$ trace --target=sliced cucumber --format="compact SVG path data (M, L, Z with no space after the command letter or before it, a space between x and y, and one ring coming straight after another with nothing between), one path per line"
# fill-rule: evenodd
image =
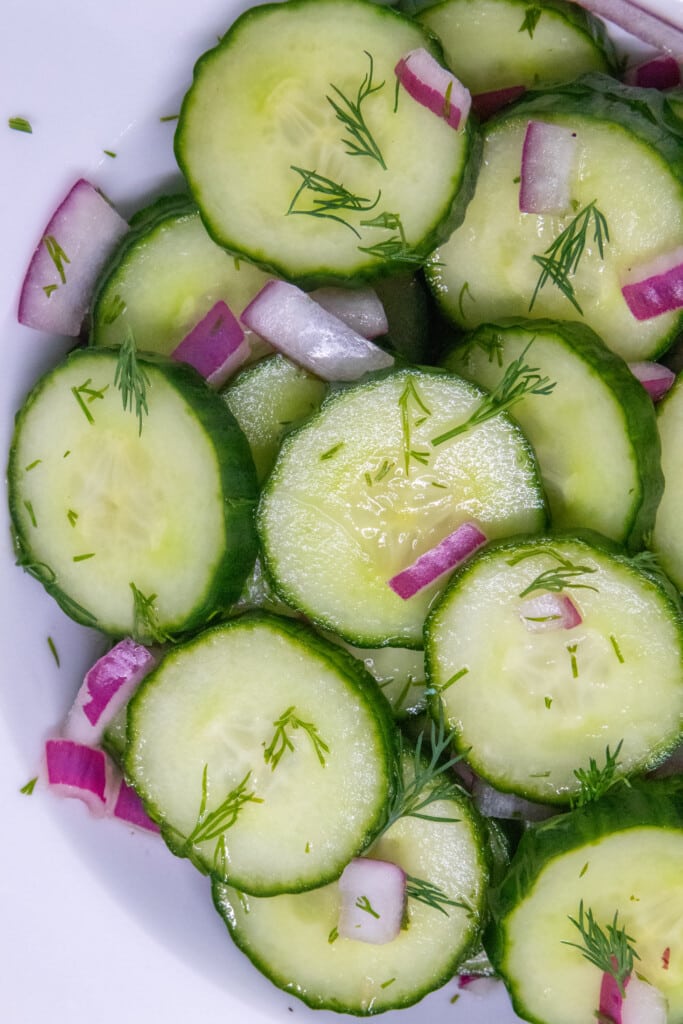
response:
M651 532L663 486L656 419L652 401L622 359L608 350L597 335L582 323L533 320L481 326L448 354L443 365L492 391L499 384L508 366L518 358L555 384L551 395L527 395L511 409L535 450L550 507L553 526L560 529L591 528L637 551Z
M403 719L409 716L415 716L426 710L427 703L424 656L423 651L404 648L388 647L371 649L354 647L329 632L326 636L333 642L337 642L360 660L376 681L389 703L396 718Z
M222 396L248 439L260 482L268 475L275 460L282 437L295 425L318 409L327 390L325 383L284 356L277 355L261 360L241 372L222 392Z
M93 303L90 344L112 346L121 345L131 331L140 350L170 354L197 323L222 299L237 317L268 279L268 275L245 261L235 260L211 240L202 224L196 207L187 196L174 196L158 200L133 218L130 230L114 253L98 283ZM245 330L255 354L267 351L266 345L251 332Z
M665 488L657 513L650 545L664 568L679 590L683 592L683 524L681 520L681 511L683 504L681 485L683 466L683 376L679 374L674 386L658 406L658 423L662 449L662 466L665 478Z
M147 414L126 410L115 382L118 352L106 349L77 349L38 382L17 417L8 470L10 508L21 565L39 579L67 613L77 620L118 637L132 633L147 641L197 627L235 602L254 561L256 544L252 519L256 493L255 472L246 441L226 406L189 367L157 357L138 358L148 382L146 389Z
M594 74L551 90L531 93L486 124L484 158L475 196L468 209L465 222L435 254L429 272L431 286L446 315L465 329L513 315L582 320L627 361L653 358L669 346L683 326L683 312L679 310L639 322L631 314L621 293L621 281L627 271L677 247L683 232L683 126L670 115L665 99L655 91L624 86L606 76ZM519 198L522 146L530 118L565 125L577 134L577 150L572 188L573 212L562 216L520 213ZM550 247L571 224L580 238L585 233L585 247L560 288L551 279L534 295L543 269L539 264ZM598 230L595 211L604 216L606 227ZM566 295L570 288L576 304Z
M548 0L532 5L526 0L442 0L419 13L419 21L433 31L441 40L449 66L456 70L459 78L475 94L517 86L532 88L575 79L580 74L591 71L613 72L616 65L614 50L602 22L577 5L559 0Z
M129 704L126 770L174 854L188 857L201 869L248 892L265 895L304 890L338 878L347 862L368 844L383 824L394 784L395 734L390 708L361 664L299 623L254 612L213 628L169 652L157 670L147 677Z
M434 37L408 18L364 0L293 0L285 4L268 4L248 10L196 65L193 84L183 103L176 136L176 156L210 233L220 245L273 271L306 284L368 276L420 263L460 220L471 192L476 160L474 127L469 121L458 131L396 88L395 66L406 52L422 47L440 53Z
M492 961L507 982L517 1014L538 1024L574 1024L595 1019L602 977L600 969L589 962L571 943L582 944L581 934L569 919L579 917L581 902L604 932L618 914L617 926L631 936L638 956L634 971L665 994L669 1004L668 1021L677 1022L683 1020L683 939L680 923L683 913L683 878L680 867L683 850L683 802L680 789L660 783L618 786L600 800L525 832L506 878L492 899L493 918L484 940Z
M390 588L389 580L450 534L465 520L475 519L489 537L543 529L545 506L531 449L518 427L503 413L436 446L432 441L480 408L484 393L472 384L443 371L416 369L390 372L329 396L316 416L286 438L260 501L258 523L266 568L281 598L319 624L361 647L398 646L421 648L423 618L444 583L443 576L405 601Z
M440 822L412 817L401 817L367 852L368 857L397 863L409 875L437 887L452 904L441 902L441 910L408 896L405 926L394 941L374 945L337 936L336 931L339 918L340 900L337 883L302 894L256 900L221 884L213 884L214 901L234 940L260 970L276 984L312 1006L365 1016L412 1004L451 978L462 959L477 951L491 864L486 832L469 799L454 787L449 798L431 802L424 814L449 819Z
M683 622L679 608L655 576L638 567L638 563L608 549L601 540L551 535L500 542L480 551L455 576L427 622L425 650L428 678L472 768L499 789L541 802L567 803L580 789L575 771L606 762L607 747L613 756L620 744L616 775L632 774L656 766L678 743L683 707ZM531 630L523 619L523 600L563 589L578 609L583 621L571 628Z

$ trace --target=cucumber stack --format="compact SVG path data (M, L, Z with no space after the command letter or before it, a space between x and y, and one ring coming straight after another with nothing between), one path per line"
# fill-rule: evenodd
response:
M683 813L679 783L646 780L678 747L683 716L683 545L679 493L683 387L679 380L658 410L629 365L663 355L683 327L683 307L665 296L683 238L683 130L664 97L617 82L615 54L600 22L561 0L446 0L422 5L414 17L368 0L289 0L248 9L198 62L180 114L174 149L188 189L142 208L100 275L87 318L88 341L38 381L18 414L7 474L17 559L73 618L106 634L160 646L157 663L103 739L170 849L209 877L213 900L234 941L267 977L311 1006L364 1016L410 1005L472 963L496 971L508 984L517 1013L536 1024L572 1024L604 1011L603 988L627 1003L638 973L669 1007L669 1021L683 1021L680 871ZM356 379L320 378L247 328L248 364L219 393L172 353L219 301L237 317L278 279L302 289L375 285L386 306L392 366ZM565 206L532 210L521 199L529 122L571 135ZM401 85L397 70L414 50L462 79L480 112L508 103L483 125L473 113L451 125L451 84L441 104ZM397 885L393 932L347 925L348 876L369 867ZM509 818L534 804L544 824L487 822L475 806L483 788L510 804ZM624 285L650 264L659 311L637 316L625 298ZM384 924L375 889L356 891L351 909ZM582 944L599 934L607 944L607 959L589 962ZM612 939L628 946L623 974L612 978Z

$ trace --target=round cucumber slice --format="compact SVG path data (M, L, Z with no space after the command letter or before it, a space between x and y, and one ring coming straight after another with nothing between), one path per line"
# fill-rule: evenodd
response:
M184 100L175 140L176 156L210 234L222 247L305 285L358 278L419 265L459 221L471 193L478 152L474 127L469 120L457 131L396 87L395 65L407 52L422 47L439 54L435 38L418 24L392 10L361 0L294 0L285 4L268 4L248 10L197 64L192 85Z
M67 613L77 620L118 637L132 633L147 642L197 627L235 602L255 559L256 547L252 516L256 497L255 471L246 440L226 406L191 368L159 358L139 357L138 362L147 379L145 394L148 412L125 409L116 382L118 353L108 349L77 349L38 382L17 417L8 470L10 508L21 565L39 579Z
M340 908L339 888L337 883L302 894L262 899L246 896L222 884L213 884L214 902L237 944L267 977L311 1006L365 1016L412 1004L453 977L460 962L477 951L490 872L490 859L485 828L468 798L454 787L449 798L431 802L424 813L448 819L440 822L403 816L366 851L369 857L398 864L412 879L432 884L451 903L440 901L441 910L408 894L405 925L397 938L379 945L341 937L337 933Z
M211 629L171 651L135 695L129 707L125 769L174 854L189 857L201 870L259 896L310 889L338 878L347 862L369 844L384 822L395 781L395 734L390 708L361 664L299 623L254 612Z
M578 75L592 71L609 73L616 69L616 55L602 22L577 5L559 0L545 0L542 6L530 6L527 0L442 0L419 13L419 21L440 37L449 66L457 70L459 78L475 94L517 86L532 88L575 79Z
M390 372L331 395L312 419L287 437L262 494L257 517L265 565L281 598L317 623L361 647L399 646L421 648L422 627L427 611L444 584L443 575L408 599L399 598L388 582L468 520L475 520L488 538L544 528L545 505L532 452L520 429L503 413L465 430L464 423L481 408L486 396L478 387L454 375L435 370L411 369ZM463 432L442 442L441 435L456 427Z
M642 548L652 529L663 486L656 417L651 398L620 357L611 352L591 329L578 322L551 322L538 319L481 326L451 350L443 365L492 391L499 384L509 364L521 358L554 384L552 394L524 396L511 410L536 452L554 527L562 530L590 528L636 551Z
M680 491L683 467L683 383L683 376L679 375L673 387L659 405L657 417L662 449L662 467L665 478L664 492L656 514L656 520L651 539L652 550L657 554L662 566L679 589L683 592L683 530L681 522L681 510L683 506L683 496Z
M604 540L555 535L501 541L477 553L456 574L427 621L425 649L429 682L436 692L461 750L474 770L499 790L516 793L530 800L560 804L568 802L581 791L577 772L616 757L615 776L630 775L655 766L678 744L683 710L683 620L679 609L658 579L633 561L608 549ZM568 628L543 628L539 611L527 610L526 601L538 595L570 596L581 620Z
M680 866L683 849L683 803L679 787L660 783L620 785L599 800L525 832L506 877L492 897L492 919L484 938L490 958L508 985L516 1011L523 1019L543 1024L571 1024L596 1018L602 974L572 943L582 944L582 935L569 918L579 919L581 904L605 933L618 914L617 929L625 928L639 958L635 963L636 973L662 992L668 1001L668 1021L683 1020L683 941L679 922L683 913L683 883Z
M122 344L130 332L134 336L138 349L170 355L197 323L222 299L237 317L268 280L268 275L247 262L236 260L213 242L205 230L196 207L186 195L162 198L140 212L132 219L130 232L125 236L100 277L93 302L90 344L111 347ZM256 355L270 350L265 343L250 331L244 330Z
M589 74L572 83L528 94L485 125L484 156L475 194L461 227L436 251L428 271L432 290L446 315L465 329L513 315L582 320L627 361L654 358L671 344L683 326L681 309L642 321L634 319L620 290L626 272L678 247L683 230L683 126L671 114L665 99L654 90L624 86L605 75ZM521 213L519 207L522 148L529 119L564 125L576 133L576 154L571 192L572 211L561 215ZM553 260L547 282L539 288L546 258Z

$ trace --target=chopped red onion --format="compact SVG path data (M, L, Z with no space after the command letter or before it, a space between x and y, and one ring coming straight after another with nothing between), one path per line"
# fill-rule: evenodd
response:
M599 1001L599 1013L615 1024L623 1024L622 1011L624 1000L617 981L611 973L603 972L602 976ZM624 990L628 986L631 979L630 975L624 979Z
M68 797L75 797L83 800L94 814L103 815L107 809L108 791L108 760L104 751L67 739L48 739L45 745L46 775L49 786L59 794Z
M543 821L557 813L557 809L544 804L530 801L515 794L502 792L496 789L484 780L477 776L473 781L471 789L473 799L480 813L485 817L528 822Z
M571 191L577 139L576 134L571 128L557 124L531 120L527 126L522 151L519 208L522 213L565 213L571 206Z
M472 95L472 107L481 121L486 120L499 110L525 93L527 88L523 85L515 85Z
M311 297L326 310L367 339L373 339L388 334L388 324L384 307L374 289L367 287L351 289L332 287L322 287L309 293Z
M107 727L120 710L127 702L140 681L149 673L156 663L156 659L150 651L130 638L126 638L118 643L92 666L87 673L65 722L64 737L85 744L95 745L100 742Z
M670 55L659 55L628 69L623 77L625 82L636 86L663 90L681 85L681 70L678 61Z
M676 56L683 55L683 29L675 22L649 9L645 9L633 0L580 0L580 6L610 21L635 37L666 53L670 53Z
M338 882L341 901L338 929L339 937L376 944L383 944L391 941L399 935L404 916L406 885L407 878L405 872L395 863L363 857L353 859L345 868Z
M395 68L395 73L401 84L413 99L443 119L452 127L456 129L464 127L471 107L471 95L464 85L450 72L443 68L425 48L418 48L407 53L400 59Z
M233 373L249 358L251 349L240 324L226 303L220 299L185 337L171 354L173 359L190 364L214 387L221 387Z
M652 361L641 361L628 364L634 375L642 384L654 402L658 401L669 391L675 380L676 374L667 367Z
M433 548L418 558L413 564L390 579L387 583L397 595L406 601L445 573L453 569L478 548L485 543L487 538L477 525L471 522L465 522Z
M633 316L640 322L683 307L683 246L657 257L648 263L632 269L624 278L622 284L622 294Z
M74 337L78 336L91 299L96 278L118 240L127 232L129 226L104 197L87 180L79 179L52 215L34 252L25 276L19 301L18 318L21 323L40 330Z
M668 1007L666 998L659 989L639 978L634 974L631 978L626 995L621 1008L621 1024L666 1024L668 1017Z
M552 593L548 592L526 600L519 605L519 615L527 630L531 632L546 631L560 629L571 629L581 624L582 616L570 596L560 593Z
M246 308L240 318L245 325L291 359L323 379L330 381L347 381L356 380L368 372L391 366L394 361L391 355L350 328L339 319L326 311L307 294L295 286L280 280L270 280Z
M157 833L160 831L159 826L147 815L142 802L136 791L126 783L125 779L121 778L119 786L112 799L110 812L112 816L138 828Z
M475 995L484 997L492 995L493 991L500 987L500 980L494 977L481 975L463 974L458 976L458 987L461 989L467 989L468 993Z

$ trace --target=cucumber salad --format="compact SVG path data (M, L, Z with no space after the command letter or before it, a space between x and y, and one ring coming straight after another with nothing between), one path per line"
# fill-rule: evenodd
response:
M496 1013L536 1024L683 1024L683 785L679 752L683 717L683 358L683 85L683 29L620 0L609 15L644 44L639 59L589 8L561 0L285 0L247 8L196 61L178 110L161 117L178 172L124 211L106 195L96 176L73 180L44 226L20 287L18 322L65 341L17 407L7 461L8 505L16 563L49 594L56 612L99 636L101 654L71 688L72 707L45 739L36 776L23 788L79 798L96 815L146 836L203 881L222 925L218 939L294 999L315 1010L367 1016L414 1006L434 992L454 1020L492 1019L466 1007L480 990L507 994ZM32 136L31 119L15 116L8 128Z

